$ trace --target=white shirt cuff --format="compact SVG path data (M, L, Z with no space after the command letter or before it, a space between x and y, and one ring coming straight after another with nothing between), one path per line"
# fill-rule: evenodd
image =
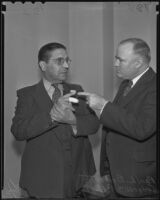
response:
M106 101L103 106L100 112L100 116L104 108L108 102L109 101Z
M76 125L71 125L75 136L76 134L77 136L77 129Z

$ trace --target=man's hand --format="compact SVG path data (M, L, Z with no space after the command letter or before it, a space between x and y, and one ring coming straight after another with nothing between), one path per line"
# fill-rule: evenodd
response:
M99 96L96 94L85 92L78 92L77 94L80 96L86 96L87 102L90 107L94 110L97 111L101 111L104 106L108 101L103 98L104 97Z
M52 109L51 109L50 113L52 120L58 121L58 122L70 124L75 125L76 123L76 118L73 112L76 110L72 107L72 105L69 100L70 96L74 95L76 93L72 92L70 93L69 93L59 98L56 104L54 104Z

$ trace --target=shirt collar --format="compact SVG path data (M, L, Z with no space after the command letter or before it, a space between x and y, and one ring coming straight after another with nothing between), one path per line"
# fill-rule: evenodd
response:
M142 75L148 71L149 67L146 69L146 70L139 75L133 79L132 80L133 84L132 85L132 88L141 77Z
M51 87L51 83L47 80L44 78L43 79L44 86L47 91L49 91L50 87Z
M49 92L49 91L51 88L51 86L54 90L54 87L53 87L51 82L50 82L44 78L43 79L44 86L47 92ZM62 83L59 83L58 87L61 91L62 93L63 89Z

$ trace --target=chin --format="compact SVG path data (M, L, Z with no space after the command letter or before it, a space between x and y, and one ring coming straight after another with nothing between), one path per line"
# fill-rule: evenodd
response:
M63 75L61 76L60 77L61 80L66 80L67 78L67 76L65 75Z

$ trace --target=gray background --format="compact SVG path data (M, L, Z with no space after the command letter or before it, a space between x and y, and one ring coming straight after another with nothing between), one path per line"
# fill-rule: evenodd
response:
M67 46L72 63L70 74L70 81L82 85L85 91L97 93L104 96L110 100L114 98L119 82L116 77L114 72L113 65L115 50L117 45L120 40L130 37L139 37L147 41L151 48L152 56L151 66L156 72L156 12L155 10L156 2L65 2L47 2L44 4L37 2L33 4L29 2L23 3L17 2L13 4L7 1L5 16L5 34L4 89L4 189L2 192L2 197L7 198L21 197L21 191L18 185L20 172L20 165L21 157L24 148L25 142L16 142L10 131L11 122L13 117L16 103L16 89L36 83L39 79L39 75L37 63L37 57L38 49L44 44L48 42L61 42ZM97 170L95 177L99 179L99 163L101 132L101 128L96 135L90 137L93 149Z

